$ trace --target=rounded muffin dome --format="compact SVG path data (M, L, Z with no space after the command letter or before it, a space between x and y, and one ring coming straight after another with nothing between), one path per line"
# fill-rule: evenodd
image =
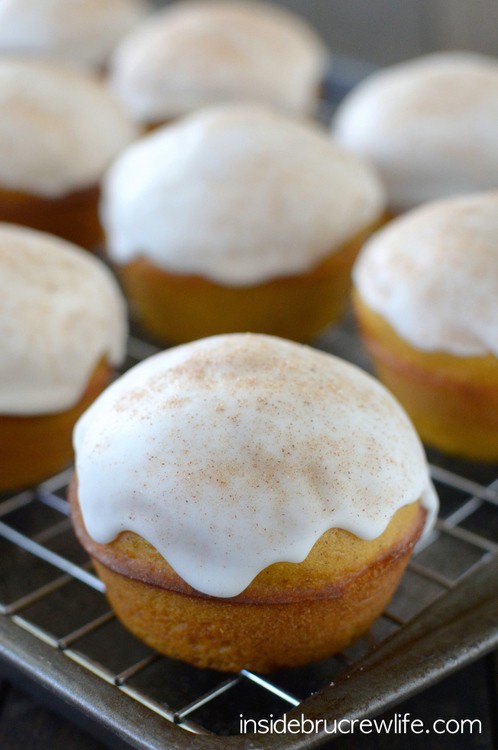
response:
M458 356L483 356L498 353L498 191L454 198L420 207L395 220L371 237L362 250L355 264L353 276L356 289L365 303L384 318L403 339L418 349L428 352L445 352Z
M113 158L136 137L137 130L102 83L91 75L53 63L6 57L0 60L0 186L5 189L54 198L81 189L96 185Z
M125 302L111 273L102 262L85 251L56 237L14 225L0 224L0 352L0 415L45 415L63 411L74 406L82 396L92 372L101 360L117 366L124 359L127 330Z
M111 386L79 420L74 435L79 503L87 532L97 543L109 543L123 531L133 531L154 546L184 580L201 593L221 597L233 597L245 589L261 570L278 561L297 562L304 560L317 540L330 528L342 528L366 540L381 535L398 508L420 500L433 518L436 503L422 447L405 413L378 382L352 365L327 354L277 338L252 334L238 334L208 338L163 352L134 367Z
M498 139L496 133L496 123L498 119L498 60L468 52L444 52L411 60L375 73L357 86L342 102L333 121L333 134L341 144L374 163L387 189L389 206L396 212L407 210L422 203L459 194L498 188Z
M142 255L157 267L176 273L196 274L224 284L236 286L250 285L280 276L297 274L316 265L380 217L384 204L383 188L370 166L333 143L325 132L315 124L298 121L261 106L233 104L204 109L173 125L157 130L126 149L111 167L104 182L101 217L106 231L108 252L113 261L121 266Z
M98 68L103 65L119 40L144 16L148 9L145 0L3 0L0 4L0 53L5 54L19 54L64 61L88 68Z
M110 83L131 114L141 122L158 123L186 114L202 106L233 100L244 100L272 104L293 112L306 112L315 108L328 59L325 47L315 31L296 15L284 9L258 2L200 2L195 1L176 3L157 13L140 25L121 42L114 55L110 67Z

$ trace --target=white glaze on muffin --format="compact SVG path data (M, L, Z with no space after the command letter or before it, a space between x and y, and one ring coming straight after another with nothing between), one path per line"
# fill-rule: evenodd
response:
M74 406L82 396L91 375L100 360L104 359L114 366L120 364L124 358L127 329L125 304L119 288L112 275L102 262L82 249L53 236L13 225L0 224L0 414L31 416L59 412Z
M420 499L433 521L437 503L421 445L404 411L378 382L354 366L325 353L273 337L251 334L235 334L205 339L158 354L136 366L107 389L77 423L74 435L79 502L87 531L96 542L109 543L123 530L135 531L154 546L186 582L205 594L229 598L241 592L265 567L279 561L302 562L317 539L329 528L340 527L368 540L381 534L398 508Z
M340 143L373 163L378 169L387 189L389 204L394 211L407 210L422 203L454 195L498 187L498 60L473 53L447 52L425 56L377 72L356 87L340 105L333 123L333 134Z
M445 352L458 356L473 356L498 355L498 191L449 199L431 204L409 212L373 235L363 248L353 270L354 282L360 296L369 307L382 316L403 339L420 350Z
M104 182L102 220L106 231L108 252L113 261L121 265L142 256L159 268L176 273L199 275L223 284L243 286L309 270L379 219L384 207L384 190L370 166L332 143L325 132L313 124L292 119L258 105L224 105L203 110L173 125L158 130L132 145L114 163Z
M149 7L144 0L1 0L0 5L0 51L3 55L12 54L54 59L63 61L87 68L97 69L103 65L119 40L143 18Z
M5 57L0 62L0 188L49 197L59 197L70 192L95 186L112 159L136 137L137 130L102 83L88 74L56 64Z
M328 60L327 52L317 33L296 15L281 8L258 2L204 2L178 2L153 16L125 38L116 51L111 64L110 82L132 115L142 122L160 122L183 115L205 105L231 100L247 100L272 104L293 112L307 112L315 108L318 100L318 91Z

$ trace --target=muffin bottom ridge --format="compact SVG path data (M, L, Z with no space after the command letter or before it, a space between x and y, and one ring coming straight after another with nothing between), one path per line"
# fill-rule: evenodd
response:
M137 637L164 655L185 661L199 667L235 672L245 668L260 672L301 665L326 658L343 649L367 631L391 600L423 528L426 513L416 501L398 510L381 536L368 542L340 529L331 529L317 541L304 563L276 563L263 570L243 593L229 600L211 597L195 591L182 580L147 542L131 532L126 532L108 545L97 544L87 535L78 505L76 483L74 479L70 489L71 516L78 538L90 555L99 576L106 586L106 595L119 620ZM338 565L333 570L334 556Z
M264 333L302 342L309 341L327 326L338 321L344 312L347 303L352 265L366 237L377 227L378 223L359 233L339 250L331 254L314 268L293 276L285 276L252 286L230 287L196 275L170 273L154 266L144 257L116 269L138 320L146 331L159 341L174 344L183 343L212 335L245 331Z

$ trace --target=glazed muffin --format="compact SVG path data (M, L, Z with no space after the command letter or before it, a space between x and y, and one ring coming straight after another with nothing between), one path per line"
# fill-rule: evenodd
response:
M333 134L338 141L375 165L386 186L390 211L400 213L426 202L471 192L498 188L498 139L496 125L498 118L498 59L460 51L434 54L400 64L373 74L351 92L339 107L333 125Z
M127 326L124 300L114 279L102 262L84 251L55 237L17 226L0 224L0 409L0 493L34 484L64 467L72 457L72 430L77 419L109 382L114 367L123 360Z
M381 221L385 194L370 166L334 145L318 126L292 119L258 105L224 105L203 110L173 125L158 130L132 145L117 159L104 180L102 211L109 257L114 262L136 314L143 325L157 340L178 343L214 334L250 330L306 341L342 314L350 284L350 268L363 239Z
M89 75L53 64L4 57L0 62L0 221L24 225L55 234L89 249L102 238L102 232L98 215L99 185L102 174L114 157L135 138L137 131L102 84Z
M0 51L2 55L10 54L52 59L97 71L102 69L119 40L127 33L144 17L148 9L145 0L69 0L8 0L0 4Z
M343 648L367 629L390 599L425 524L431 525L437 504L421 445L405 413L378 382L352 365L322 352L277 338L249 333L208 338L160 353L133 368L112 385L80 419L75 429L76 475L70 493L74 528L106 586L107 596L123 624L151 646L168 655L200 666L232 671L247 667L261 672L323 658Z
M144 124L150 126L161 124L191 112L203 106L236 100L271 104L293 113L310 113L316 109L328 59L325 47L315 31L302 19L289 11L267 4L256 2L204 2L178 2L153 15L123 39L112 58L110 66L110 83L131 115Z
M449 199L414 210L379 232L365 245L354 269L355 307L364 338L380 377L406 408L424 440L441 450L468 458L498 461L498 191Z

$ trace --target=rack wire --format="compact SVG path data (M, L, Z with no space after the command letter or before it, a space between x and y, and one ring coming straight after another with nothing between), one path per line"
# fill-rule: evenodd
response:
M269 720L306 705L306 699L367 660L412 623L435 602L442 602L468 578L498 557L498 467L455 461L430 452L431 472L441 500L441 513L434 532L417 551L390 606L365 637L336 657L303 668L283 670L264 677L246 670L231 676L210 670L201 670L160 656L125 631L108 607L102 582L93 574L90 562L72 533L65 496L71 468L30 490L0 498L0 628L5 646L0 656L15 676L26 677L61 701L72 705L76 719L109 729L109 743L116 739L132 748L195 747L193 735L210 736L213 743L242 741L241 720ZM369 368L350 317L343 325L332 328L314 343L317 347ZM467 643L462 644L456 659L448 660L439 668L442 674L498 642L498 617L481 629L482 643L469 657ZM158 350L153 344L135 336L131 338L125 369ZM397 698L406 696L411 688L407 683ZM189 736L188 744L182 744L184 736Z

